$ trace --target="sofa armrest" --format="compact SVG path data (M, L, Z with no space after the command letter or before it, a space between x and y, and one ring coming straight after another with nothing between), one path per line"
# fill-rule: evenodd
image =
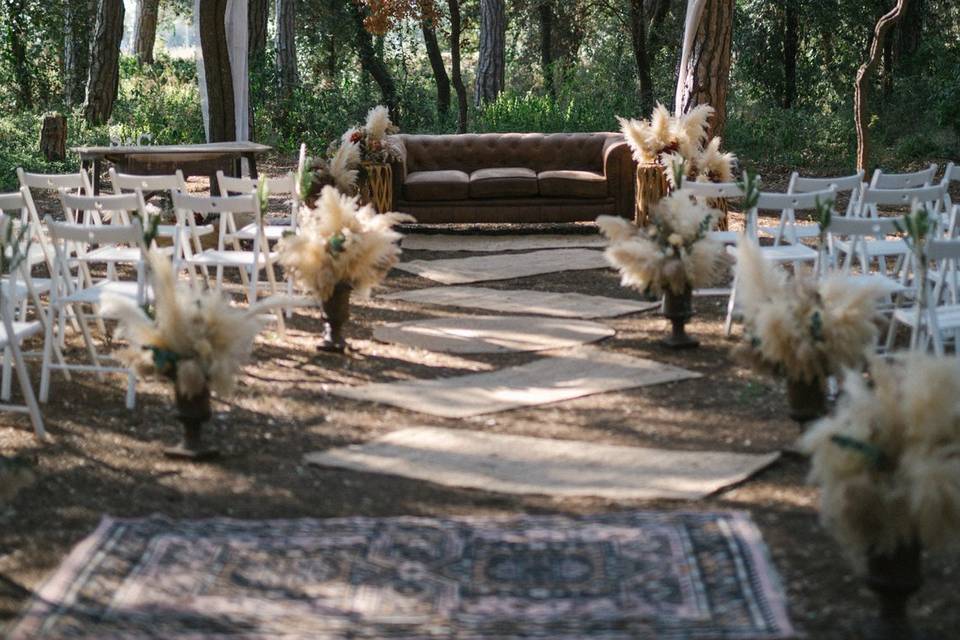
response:
M603 168L608 187L608 192L615 200L617 214L630 220L634 219L635 199L635 169L630 148L621 136L612 136L606 140L603 150Z
M405 144L403 140L400 136L393 136L392 139L398 151L398 157L390 163L392 172L392 194L391 211L397 211L398 202L403 192L402 190L406 180L407 174L407 152Z

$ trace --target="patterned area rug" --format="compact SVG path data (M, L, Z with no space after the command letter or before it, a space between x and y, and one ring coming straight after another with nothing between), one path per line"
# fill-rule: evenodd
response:
M478 640L499 638L600 639L761 639L792 637L782 592L757 528L744 512L682 513L636 512L587 517L527 516L516 518L357 518L318 520L242 521L235 520L171 521L162 517L134 520L104 519L97 531L74 550L8 635L14 640L50 638L124 639L157 638L176 640L207 638L311 640L350 638L405 639L452 638Z

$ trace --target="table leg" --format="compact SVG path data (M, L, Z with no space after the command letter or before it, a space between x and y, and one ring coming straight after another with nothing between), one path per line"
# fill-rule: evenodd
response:
M250 174L253 179L257 179L258 177L257 169L256 164L256 155L252 153L244 154L248 161L250 170Z
M95 196L100 194L101 184L101 161L98 157L93 160L93 177L92 181L93 191L93 195Z

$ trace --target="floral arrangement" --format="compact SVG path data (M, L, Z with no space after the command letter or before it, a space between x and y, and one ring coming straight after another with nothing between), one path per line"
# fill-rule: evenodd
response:
M927 549L935 550L960 544L960 366L955 360L914 352L892 362L874 358L870 362L867 376L852 370L846 373L844 394L834 415L817 422L801 441L802 447L812 456L811 481L821 485L821 518L827 528L860 560L867 553L888 553L900 544L921 543Z
M236 375L249 358L254 339L262 327L263 304L240 309L231 305L224 297L209 291L201 291L177 284L176 275L169 260L153 250L148 257L151 271L155 303L150 312L128 299L114 296L104 300L103 315L119 319L122 335L130 345L118 354L122 362L132 367L143 377L160 375L174 381L178 393L187 398L195 397L209 389L221 395L229 395L234 387Z
M699 105L686 114L674 118L663 104L658 104L649 120L642 120L618 118L624 137L632 150L634 159L641 164L659 164L666 168L682 161L687 179L715 182L732 182L736 157L731 153L720 152L721 139L717 136L708 141L708 122L715 110L709 105ZM673 182L672 187L677 188L672 172L668 172L668 178Z
M623 285L658 295L666 291L681 295L687 288L709 286L717 279L723 263L724 248L721 244L709 238L708 234L721 214L682 190L678 190L661 200L654 210L650 225L643 231L631 222L615 216L599 216L596 223L611 242L605 253L607 260L620 271Z
M368 112L365 125L349 128L331 150L334 155L338 148L348 144L355 144L359 149L361 162L388 163L399 158L402 150L388 137L399 132L399 128L394 125L390 119L387 107L381 105L373 108Z
M358 188L359 169L361 162L360 146L351 142L340 145L330 158L307 158L305 169L300 179L300 200L312 206L324 187L331 186L347 195L356 195Z
M742 239L739 244L737 260L738 294L746 323L747 340L738 348L738 355L761 371L801 382L814 382L841 373L843 369L863 366L866 349L876 338L876 300L884 294L883 283L865 282L840 273L819 279L810 274L796 274L794 278L765 260L758 245L753 241Z
M371 206L359 207L357 198L342 194L328 185L322 191L315 207L302 211L298 234L285 236L280 243L280 262L293 276L298 285L309 291L322 301L328 299L338 283L345 282L362 295L368 294L371 289L380 283L389 271L399 260L401 235L392 228L396 224L416 221L411 215L396 213L377 214Z

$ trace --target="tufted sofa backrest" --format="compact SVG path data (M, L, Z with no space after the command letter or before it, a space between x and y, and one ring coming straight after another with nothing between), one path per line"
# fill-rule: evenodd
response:
M406 172L458 169L467 173L486 168L523 167L538 171L570 169L603 173L603 155L605 142L611 137L620 137L615 133L564 133L552 134L530 133L491 133L485 134L435 135L400 135L406 149Z

